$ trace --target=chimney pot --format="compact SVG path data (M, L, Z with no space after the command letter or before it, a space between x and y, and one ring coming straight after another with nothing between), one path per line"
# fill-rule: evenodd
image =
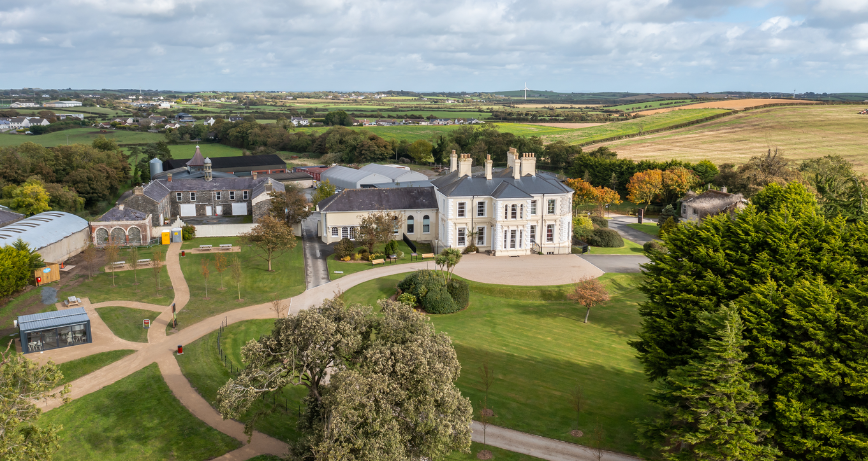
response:
M123 210L124 208L124 204L119 204L118 206L119 210Z
M256 180L258 175L256 171L252 172L252 177L255 181Z
M167 182L172 182L172 173L168 173L170 174L167 174Z
M726 186L722 186L721 191L725 193L727 193L727 188Z
M485 165L485 176L486 180L492 180L492 170L493 162L491 158L490 154L486 156Z

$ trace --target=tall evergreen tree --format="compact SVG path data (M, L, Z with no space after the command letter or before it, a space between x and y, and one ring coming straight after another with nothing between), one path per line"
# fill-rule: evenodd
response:
M704 313L700 316L702 329L709 333L709 338L699 351L699 357L686 365L673 369L651 399L664 407L662 417L644 424L640 436L646 444L661 452L664 458L670 460L706 460L710 461L773 460L777 451L764 442L768 430L761 428L760 414L763 398L752 386L759 380L752 376L743 362L747 356L743 349L747 342L742 338L743 326L737 307L730 305L713 314Z
M843 218L828 219L819 212L812 194L800 183L790 183L783 187L773 183L754 197L751 204L742 212L708 218L699 223L684 223L663 236L669 253L651 252L642 289L649 299L638 308L643 320L638 341L632 342L650 380L667 379L674 371L702 358L702 347L710 337L701 327L701 316L731 303L737 307L744 324L745 362L767 393L759 419L771 426L769 441L781 450L781 459L816 460L868 460L868 354L864 353L868 338L868 227L864 222L847 224Z

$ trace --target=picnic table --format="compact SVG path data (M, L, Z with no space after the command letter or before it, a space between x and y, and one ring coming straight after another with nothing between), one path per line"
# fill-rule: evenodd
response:
M228 251L232 249L232 244L220 244L219 246L221 250Z
M212 245L200 245L199 248L199 250L204 251L209 251L212 249Z
M117 261L113 263L113 266L122 266L126 264L126 262L124 261Z
M137 260L137 265L148 265L151 263L151 259L141 259Z
M81 299L74 296L70 296L66 302L66 303L68 307L78 305L79 307L82 303Z
M397 262L397 255L393 255L395 254L387 256L386 255L386 259L391 263L392 262Z

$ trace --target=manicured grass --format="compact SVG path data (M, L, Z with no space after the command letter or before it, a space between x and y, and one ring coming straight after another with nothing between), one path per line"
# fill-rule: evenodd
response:
M274 324L274 320L250 320L230 325L223 330L222 337L223 350L226 356L226 366L221 359L217 347L218 331L213 332L185 346L184 354L176 357L183 373L200 395L216 408L217 391L243 366L240 353L242 346L252 339L257 339L262 335L271 333ZM289 386L280 393L280 404L276 412L258 420L255 429L284 441L292 441L298 437L296 426L299 405L306 393L306 388ZM255 404L248 415L273 406L269 401Z
M347 262L335 260L333 255L329 255L327 259L327 264L329 271L329 276L330 280L335 280L350 274L374 268L379 266L373 266L371 262L357 261ZM402 240L398 240L398 246L399 250L405 254L395 262L387 263L388 264L404 264L417 261L411 261L411 250ZM432 252L430 244L415 242L417 249L417 253L420 255ZM374 253L381 253L385 244L377 244L374 248ZM344 273L335 273L335 271L339 271ZM363 247L360 245L357 250Z
M216 457L241 446L240 442L212 428L192 415L174 396L163 379L156 364L152 364L121 380L42 415L39 420L40 425L51 423L64 426L59 433L60 448L53 457L58 460L142 460L165 459L199 461Z
M199 143L200 151L204 157L214 158L219 157L242 156L243 149L233 147L217 143ZM169 145L173 158L178 159L192 158L194 156L196 143Z
M90 145L97 136L102 135L109 139L114 139L118 144L135 143L150 143L165 140L164 134L158 133L118 130L106 130L105 134L95 127L83 127L39 135L15 135L6 133L0 134L0 147L15 146L27 142L31 142L49 147L67 144L67 135L69 144L86 144Z
M119 360L135 352L134 350L128 350L116 350L99 353L59 364L58 367L63 375L63 379L60 384L62 385L73 381Z
M455 314L430 316L437 330L447 332L453 341L463 369L458 384L464 395L470 398L476 409L483 399L480 371L486 362L495 377L487 401L496 414L493 424L574 443L588 442L568 435L571 430L578 428L588 432L597 420L604 427L606 448L627 453L641 453L631 421L653 415L654 410L645 397L651 390L633 350L626 342L634 339L641 323L635 307L645 298L638 289L643 274L607 274L601 277L612 296L612 301L592 310L589 324L583 324L584 310L564 299L565 285L544 296L546 287L510 287L471 283L471 302L467 309ZM348 301L369 303L374 297L394 294L394 287L404 274L363 283L350 289L344 295ZM585 397L585 408L578 420L570 405L570 393L579 384Z
M119 300L137 301L160 305L169 305L174 298L174 294L168 272L164 265L160 271L160 290L156 289L153 267L140 268L135 271L130 270L114 272L114 287L112 281L112 273L105 272L102 267L94 270L94 277L73 288L65 288L59 291L57 296L60 301L74 295L80 298L88 297L92 303ZM155 247L139 249L139 259L150 259ZM129 260L122 250L119 260ZM166 247L161 247L165 255ZM86 274L79 276L86 278ZM137 278L138 285L134 284Z
M473 442L469 453L453 452L444 459L447 461L468 461L477 460L477 453L482 450L489 450L492 454L494 460L503 461L531 461L542 460L538 458L501 449L479 443Z
M647 224L645 223L641 224L635 223L627 224L627 226L633 229L640 231L653 237L659 237L659 227L655 224Z
M624 239L625 246L618 248L590 247L588 254L597 255L627 255L644 254L644 250L642 246L636 243L626 239Z
M148 330L143 327L143 320L148 319L153 321L161 312L124 307L104 307L95 309L100 317L112 331L117 336L128 341L141 342L148 342Z
M264 253L255 247L243 245L240 253L224 253L230 263L235 255L240 259L243 270L241 289L241 296L243 300L239 303L237 289L231 278L231 272L228 268L223 274L223 286L227 289L220 291L221 278L214 265L215 254L189 254L181 259L181 267L190 290L190 302L177 314L178 330L217 314L242 307L271 301L275 295L283 299L298 295L305 290L305 280L302 241L299 237L295 248L272 261L273 272L267 272L267 262L261 257ZM184 243L182 248L187 249L196 248L200 245L210 244L216 247L220 244L232 244L237 247L241 245L237 237L199 238ZM202 258L209 260L208 299L205 299L205 282L200 271Z

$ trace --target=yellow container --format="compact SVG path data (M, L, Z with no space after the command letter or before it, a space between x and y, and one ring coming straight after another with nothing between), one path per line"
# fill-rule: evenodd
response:
M167 245L171 243L171 231L166 230L161 233L161 240L162 244Z

